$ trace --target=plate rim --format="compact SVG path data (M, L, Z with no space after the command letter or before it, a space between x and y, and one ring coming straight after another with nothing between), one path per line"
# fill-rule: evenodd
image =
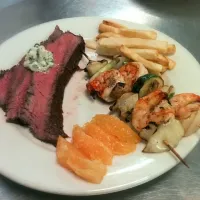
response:
M104 189L91 190L88 192L78 192L78 193L73 190L72 192L66 191L67 192L58 191L57 188L54 190L49 190L48 187L34 187L37 185L31 185L31 182L27 181L22 178L21 180L13 178L14 177L7 173L0 167L0 175L3 175L3 177L7 178L16 183L24 187L29 188L34 190L48 193L53 194L61 195L76 196L89 196L100 195L118 192L121 191L139 186L158 178L162 175L169 171L180 163L181 162L177 162L170 166L166 169L166 168L160 173L153 176L153 175L144 180L140 181L137 183L130 182L126 184L113 187L111 187ZM136 23L132 21L120 19L121 18L116 18L104 16L86 16L80 17L75 17L63 18L46 22L35 25L29 28L23 30L12 36L1 43L0 46L5 45L10 40L11 40L22 33L28 30L30 30L39 26L44 26L44 25L57 22L59 26L59 22L68 20L85 19L94 19L98 20L103 19L107 19L119 21L126 22L134 24L137 24L156 31L173 40L183 49L195 60L198 65L200 65L196 58L193 55L190 51L177 41L170 36L169 36L161 31L153 28L145 24L141 23ZM191 153L198 143L200 138L198 136L198 141L192 146L191 150L187 152L184 158L188 156Z

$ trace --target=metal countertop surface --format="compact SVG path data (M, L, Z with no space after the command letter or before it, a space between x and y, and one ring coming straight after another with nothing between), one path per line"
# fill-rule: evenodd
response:
M200 27L199 23L200 17L200 1L196 0L139 0L113 0L111 1L105 0L22 0L0 0L0 44L4 41L17 33L35 25L45 22L62 18L85 16L101 16L117 18L147 25L159 30L167 34L179 42L191 52L198 61L200 61L200 45L199 41L200 37ZM91 199L120 200L146 199L151 200L200 200L200 144L198 144L194 150L187 156L186 161L191 166L189 170L180 164L165 174L150 182L135 188L112 194L88 197L77 197L61 196L44 193L23 187L15 183L0 175L0 200L51 200L78 199L87 200Z

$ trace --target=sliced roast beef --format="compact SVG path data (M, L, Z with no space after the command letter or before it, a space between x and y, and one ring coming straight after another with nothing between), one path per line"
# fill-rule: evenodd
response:
M66 85L75 71L78 69L78 63L82 56L82 51L84 51L85 45L82 37L73 34L69 32L67 32L62 35L53 43L47 45L46 49L52 52L54 57L54 65L47 73L35 72L33 74L32 81L30 86L28 90L28 95L26 96L26 100L19 117L20 119L29 125L32 132L38 139L55 144L59 135L66 136L63 130L63 126L62 103L64 95L64 90Z
M32 78L32 74L33 72L24 67L24 59L22 58L18 65L13 68L12 69L12 83L10 86L6 96L6 100L4 100L5 104L4 108L7 112L6 114L8 123L9 122L14 122L22 124L24 124L24 121L21 121L19 117L21 110L22 105L24 104L28 89L31 83ZM46 41L40 43L45 46L46 46L51 43L52 43L62 35L63 33L58 26L56 26L53 32Z
M63 130L63 126L62 103L64 94L64 90L66 85L75 71L78 69L78 63L82 57L82 53L85 49L85 44L81 36L77 36L69 32L63 33L57 26L53 32L46 41L42 42L46 49L52 52L54 57L54 66L45 73L39 72L33 72L23 67L23 61L9 70L2 73L0 79L0 88L1 92L0 97L0 105L2 106L6 104L7 120L13 122L27 124L35 137L43 141L56 144L59 134L66 138L66 135ZM19 77L13 80L20 80L15 82L12 86L12 77Z
M60 30L59 26L56 26L53 33L52 33L46 41L40 43L45 46L48 44L53 42L59 38L64 32L61 30Z
M23 79L17 76L20 76L24 74L19 72L22 70L25 70L23 64L23 59L22 57L22 61L20 61L18 65L15 66L8 70L6 70L0 71L0 106L5 110L6 105L4 104L7 104L9 99L9 95L15 96L12 94L15 88L16 84L14 84L15 79L16 80L18 86L20 83L20 79ZM56 26L53 32L46 41L45 41L40 44L43 44L45 46L48 44L53 42L60 37L63 33L63 31L57 26Z
M12 74L14 70L17 67L15 66L10 70L1 71L0 78L0 105L5 111L5 105L7 97L7 95L9 91L10 86L12 77Z
M20 120L18 116L20 115L21 109L25 101L26 95L27 95L27 91L30 85L32 78L32 73L31 71L27 69L22 66L18 68L25 70L22 72L23 76L24 76L22 80L20 80L20 83L11 94L8 101L6 111L7 111L6 115L7 117L7 121L12 122L16 122L22 124L25 122L21 121Z
M9 89L7 93L6 101L5 102L6 106L8 105L10 97L13 96L14 96L14 94L19 85L21 84L23 79L24 79L24 72L28 70L23 67L23 58L22 61L20 61L18 65L13 68L12 72L11 83Z

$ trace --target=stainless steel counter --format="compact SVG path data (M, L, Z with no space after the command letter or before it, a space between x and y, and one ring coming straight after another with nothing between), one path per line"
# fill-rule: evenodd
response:
M196 0L161 0L113 0L111 1L103 0L26 0L0 0L0 43L19 32L37 24L57 19L70 17L83 16L105 16L117 18L145 24L164 32L178 41L182 44L200 61L200 41L200 28L199 24L200 16L200 1ZM174 200L200 200L200 143L186 159L190 166L189 170L180 164L176 167L164 175L144 185L118 193L94 197L83 197L82 200L97 198L97 200L103 198L106 200L130 200L134 199L163 200L167 199ZM52 195L39 192L20 186L1 176L0 177L0 200L49 200L80 199L77 197L68 197Z

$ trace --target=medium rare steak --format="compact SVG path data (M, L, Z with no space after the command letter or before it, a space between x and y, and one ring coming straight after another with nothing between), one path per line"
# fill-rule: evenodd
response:
M7 95L9 91L12 75L13 69L15 68L14 66L11 70L1 71L0 78L0 105L5 111L5 104L7 96Z
M23 62L24 59L22 57L22 59L18 64L11 68L12 69L0 71L0 106L3 108L4 112L9 103L12 102L9 98L11 96L15 96L15 92L16 84L18 85L20 85L23 80L24 76L23 71L27 73L28 70L30 74L32 72L25 68L24 69ZM58 26L56 26L54 31L53 32L46 41L45 41L40 44L43 44L45 46L48 44L53 42L60 37L63 33ZM12 109L8 110L13 112L15 111ZM13 106L8 106L13 108L15 107ZM16 82L18 83L15 84L15 81Z
M21 120L20 121L19 115L20 117L21 108L25 101L26 96L28 91L28 89L31 83L32 77L33 72L28 69L24 67L24 58L22 58L22 59L19 63L19 64L12 68L10 71L8 69L8 74L12 69L12 83L7 93L5 100L4 110L6 110L7 121L9 122L13 122L23 124L26 122ZM46 41L40 43L45 46L49 45L48 44L52 43L57 39L64 33L60 30L58 26L56 26L53 32Z
M3 73L0 79L0 88L5 90L4 95L0 95L0 102L2 106L7 102L7 120L17 123L20 121L24 124L28 124L29 127L34 136L42 141L56 144L59 134L66 138L66 135L63 130L63 124L62 105L64 94L64 90L66 85L75 71L78 69L78 63L82 57L82 53L85 49L85 44L81 36L77 36L69 32L63 33L57 25L53 34L48 39L42 43L48 51L52 52L54 59L54 66L44 73L42 72L33 72L24 68L23 64L14 66L23 68L22 72L23 76L16 84L16 86L12 86L11 79L13 71L13 68L10 70ZM9 88L9 93L7 90L7 85ZM4 101L9 96L8 100Z
M53 42L60 37L63 33L62 29L61 31L59 27L60 26L56 26L53 32L46 41L40 43L45 46L48 44Z
M29 124L30 128L33 133L38 139L52 143L56 143L57 139L59 135L66 136L63 130L63 126L62 103L64 95L64 90L66 85L75 71L78 69L78 63L82 56L82 51L84 51L84 42L82 38L71 33L67 32L62 35L53 43L47 45L46 49L52 52L54 57L54 65L47 73L35 72L33 74L32 82L29 88L28 93L25 104L22 109L22 112L19 118Z
M26 95L27 95L27 91L30 85L32 78L32 72L29 72L31 71L27 69L22 66L20 66L19 69L23 69L24 70L22 73L24 77L23 76L22 80L19 80L20 83L10 95L7 103L6 108L7 113L6 114L8 123L9 122L14 122L22 124L24 124L24 122L22 121L20 121L19 114L20 116L21 109L25 101Z

